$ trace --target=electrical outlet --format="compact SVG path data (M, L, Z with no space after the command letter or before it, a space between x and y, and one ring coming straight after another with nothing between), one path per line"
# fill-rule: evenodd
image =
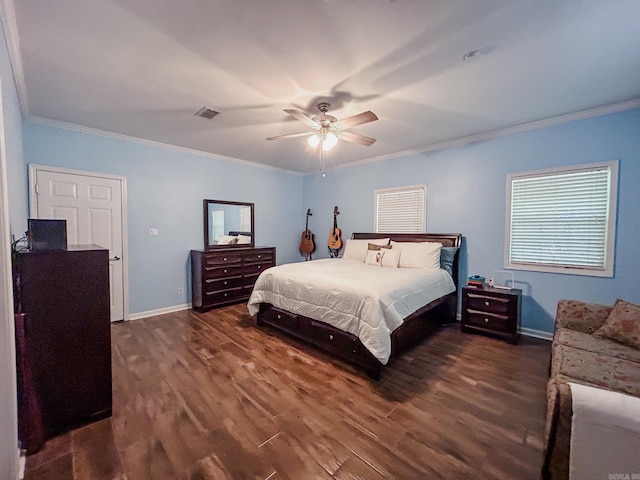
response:
M178 294L184 294L184 289L183 287L179 287L178 290Z
M159 234L159 233L158 229L154 228L149 228L148 232L149 236L158 236Z

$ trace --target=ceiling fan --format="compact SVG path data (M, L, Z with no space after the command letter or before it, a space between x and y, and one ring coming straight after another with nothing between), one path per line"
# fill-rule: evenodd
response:
M312 131L288 134L265 138L270 140L308 136L308 142L310 146L314 148L322 143L322 150L327 151L337 144L338 139L360 144L366 146L372 145L377 139L366 136L345 131L348 128L378 120L378 118L373 112L368 111L340 120L333 116L327 113L330 106L330 103L322 102L317 105L321 113L310 118L307 114L295 109L283 109L286 113L303 122L313 129Z

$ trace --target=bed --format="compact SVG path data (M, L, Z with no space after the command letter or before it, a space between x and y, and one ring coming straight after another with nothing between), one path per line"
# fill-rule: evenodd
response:
M258 279L248 302L249 313L256 316L258 325L273 328L306 342L364 371L373 379L379 379L382 367L422 340L442 324L455 321L457 302L459 251L462 234L398 234L354 233L352 239L361 244L371 241L381 244L398 242L416 247L415 243L430 242L443 245L442 258L447 260L447 269L382 268L366 264L347 255L348 245L342 259L324 259L277 266L263 272ZM331 281L326 285L320 280L327 276ZM398 244L396 251L403 246Z

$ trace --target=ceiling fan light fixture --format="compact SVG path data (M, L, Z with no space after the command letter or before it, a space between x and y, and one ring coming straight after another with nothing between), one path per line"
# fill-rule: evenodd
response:
M308 143L310 147L314 148L317 147L320 142L320 138L318 134L314 134L308 137L307 143Z
M322 142L322 147L324 151L328 151L330 150L337 144L338 140L337 136L334 133L330 132L325 135L325 137Z

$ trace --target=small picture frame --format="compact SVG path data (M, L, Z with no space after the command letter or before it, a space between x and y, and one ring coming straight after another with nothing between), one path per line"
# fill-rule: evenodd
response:
M494 270L491 278L493 287L500 289L510 290L514 288L515 280L513 271L501 270Z

